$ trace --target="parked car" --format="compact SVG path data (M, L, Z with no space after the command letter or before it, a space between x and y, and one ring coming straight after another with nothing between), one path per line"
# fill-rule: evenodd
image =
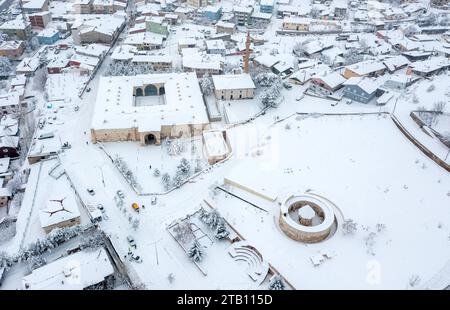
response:
M286 82L283 82L283 87L286 89L292 89L292 85Z
M95 191L91 188L87 188L87 192L92 196L96 195L95 194Z
M344 102L349 105L353 102L352 101L351 99L346 99Z
M100 203L98 205L97 203L97 207L103 214L105 211L104 206Z
M130 258L130 260L135 262L137 263L141 263L143 262L142 258L138 255L134 256L136 255L131 255Z
M129 247L132 247L136 249L137 247L137 246L134 239L130 234L128 237L127 235L127 240L129 245L131 246Z
M297 97L296 100L297 101L299 101L303 99L305 95L303 93Z
M156 205L157 201L157 197L155 196L154 195L151 199L151 203L152 205Z
M340 102L338 101L333 101L331 104L331 106L335 106Z
M47 139L55 137L54 136L53 132L48 132L50 133L45 133L41 134L38 138L40 140Z
M125 196L122 190L117 190L117 192L116 192L118 197L123 199Z

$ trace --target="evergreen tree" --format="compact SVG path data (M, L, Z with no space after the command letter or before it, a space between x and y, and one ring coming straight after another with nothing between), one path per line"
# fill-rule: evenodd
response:
M187 253L188 255L188 257L190 257L192 261L199 262L203 260L204 254L203 250L200 245L196 240L191 247L189 249Z
M215 237L220 240L225 238L229 236L230 233L227 228L224 222L223 221L219 224L218 224L216 232Z
M285 289L285 285L281 276L277 275L275 275L270 281L269 286L269 290L283 290Z

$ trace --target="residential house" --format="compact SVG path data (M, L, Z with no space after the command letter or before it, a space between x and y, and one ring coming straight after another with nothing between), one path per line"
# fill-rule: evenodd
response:
M172 59L170 56L162 55L135 55L130 61L134 64L151 66L154 70L163 71L169 70L172 66Z
M432 54L431 52L415 51L411 51L407 52L403 52L402 55L403 55L411 61L420 61L428 59Z
M233 74L229 75L213 75L212 77L215 90L215 95L217 99L225 100L242 99L250 99L254 97L255 85L249 74Z
M364 77L362 76L373 77L383 75L386 70L385 66L382 62L375 60L368 60L364 61L350 65L345 67L344 71L343 76L348 79L351 77Z
M383 60L382 62L390 73L394 73L396 71L405 67L410 63L408 59L405 56L399 55L391 57L390 57Z
M143 32L145 33L138 33L129 35L125 38L124 43L125 44L129 45L134 46L139 50L150 50L159 49L162 47L163 41L163 36L159 34L147 32Z
M6 57L12 59L20 57L23 54L24 50L24 45L23 41L17 41L13 40L15 41L4 41L0 43L0 57Z
M1 94L0 95L0 115L11 114L16 113L18 112L20 108L21 94L19 91L9 91L9 92Z
M378 86L379 86L376 80L371 78L365 77L351 77L343 83L344 87L344 94L343 92L344 97L348 98L355 101L362 103L367 103L373 99L377 94Z
M309 31L310 23L310 19L305 18L291 17L285 17L283 20L282 24L282 28L285 30L305 31Z
M74 0L73 4L72 5L72 9L73 13L78 14L90 14L92 11L93 4L93 0Z
M20 155L19 137L17 136L5 136L0 138L0 158L18 158Z
M250 24L251 20L250 19L253 11L253 7L235 6L233 8L233 12L235 17L237 20L238 25L246 25Z
M112 14L118 11L124 11L126 7L126 3L120 1L112 0L94 0L92 4L92 13L97 14Z
M59 34L59 30L52 28L44 28L37 36L38 42L43 45L49 45L53 44L60 39Z
M208 5L208 1L206 0L188 0L186 1L187 5L192 6L197 8L206 7Z
M415 62L410 64L408 69L415 74L422 77L428 77L432 76L450 68L450 61L447 57L439 56L437 57L433 57L429 59L423 61Z
M236 30L237 26L233 23L221 21L220 21L215 24L216 29L216 33L222 33L233 34Z
M266 24L270 23L270 22L272 15L271 13L266 13L256 10L255 9L251 15L251 24Z
M39 12L31 14L28 15L28 17L32 27L43 28L45 28L50 21L52 20L51 13L47 11L43 11L45 12Z
M260 0L260 12L267 13L272 13L274 8L274 0Z
M31 14L39 12L48 11L48 8L49 0L31 0L27 2L23 1L22 8L23 12Z
M182 62L182 67L184 72L196 72L197 77L202 78L205 74L212 75L217 75L222 73L222 67L223 61L222 56L215 54L209 54L207 58L200 55L197 48L187 49L190 50L197 50L197 52L186 53L184 48L182 51L183 55Z
M197 44L197 40L194 38L180 38L178 42L178 49L180 53L182 49L189 48L195 48Z
M18 74L33 75L34 73L43 63L40 62L40 57L39 59L38 55L35 55L31 57L27 57L23 58L21 62L17 65L16 69L16 73Z
M305 66L300 69L289 76L289 82L294 84L301 85L302 85L309 81L314 76L319 75L323 76L329 73L331 70L329 66L315 62L309 66Z
M169 32L169 27L167 23L164 19L164 17L156 16L151 16L146 18L146 31L162 35L166 37L168 36Z
M9 201L11 200L13 195L12 194L11 190L9 188L1 187L0 188L0 207L5 207L7 206Z
M65 57L56 57L56 58L48 62L47 66L46 66L48 74L57 74L62 73L62 71L66 68L70 66L70 59L68 59Z
M80 214L78 206L74 195L69 193L65 193L60 196L56 197L49 197L48 200L47 205L43 208L39 210L39 219L41 226L46 233L50 233L53 229L58 228L68 227L80 224Z
M337 90L341 88L346 80L342 75L337 72L330 72L332 73L327 73L320 75L316 75L312 77L310 86L308 89L313 92L318 94L325 95L331 95Z
M333 13L335 18L343 19L346 15L347 11L347 0L334 0L332 5L334 8L334 9Z
M292 63L287 62L283 61L279 61L281 62L277 62L276 64L272 66L272 72L283 77L287 76L293 73L293 70Z
M179 20L179 16L176 14L168 14L168 13L164 15L165 20L167 21L169 25L177 25Z
M209 6L203 9L203 11L204 17L208 20L212 22L217 21L221 18L222 14L222 7L218 6Z
M225 44L223 40L208 40L206 41L207 53L210 54L218 54L224 56L225 56L226 52Z
M311 7L309 3L303 2L297 2L296 5L282 4L280 4L277 8L277 18L294 17L305 17L309 16L311 11Z
M114 274L114 270L107 253L102 246L99 249L91 251L80 251L57 259L45 265L35 269L29 274L23 277L22 282L22 288L25 290L83 290L98 287L103 283L112 278Z
M74 42L78 45L90 43L99 43L110 44L116 39L119 34L121 29L125 26L125 18L120 15L106 15L99 19L95 18L77 22L72 27L72 34Z
M4 23L0 25L0 31L10 36L16 36L20 39L22 40L26 40L27 38L31 37L32 33L31 23L27 20L24 19L22 15L18 15L15 19L7 21Z
M402 91L412 84L416 81L418 80L418 78L411 75L403 74L395 74L390 76L388 80L386 80L382 86L384 89L391 90Z

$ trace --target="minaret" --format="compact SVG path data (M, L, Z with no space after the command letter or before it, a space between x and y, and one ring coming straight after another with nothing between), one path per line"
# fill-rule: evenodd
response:
M250 38L249 31L247 31L246 48L244 56L244 72L247 73L249 72L249 64L250 46Z

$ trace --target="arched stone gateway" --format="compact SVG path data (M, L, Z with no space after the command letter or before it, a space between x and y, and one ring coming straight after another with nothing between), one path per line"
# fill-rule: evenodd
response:
M155 144L157 140L154 134L149 134L145 136L145 144L148 145Z
M144 92L145 96L154 96L158 94L158 89L153 85L150 84L145 87Z
M136 88L135 96L143 96L143 92L142 88Z

